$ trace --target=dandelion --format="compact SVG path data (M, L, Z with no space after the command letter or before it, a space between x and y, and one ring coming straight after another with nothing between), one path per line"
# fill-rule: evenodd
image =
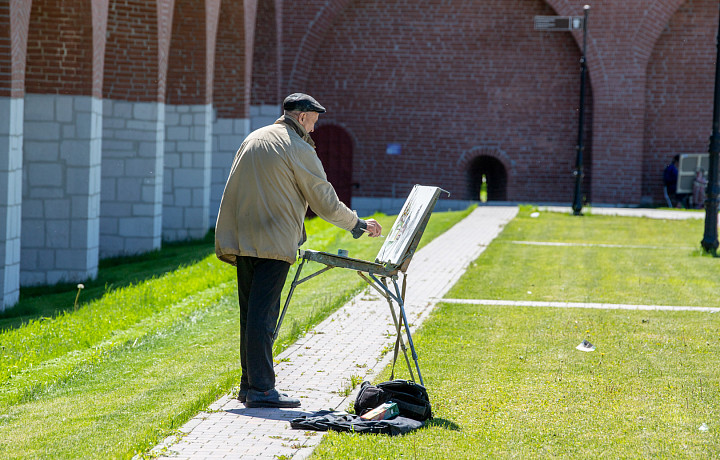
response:
M80 293L85 287L83 284L78 284L77 287L78 290L76 296L74 304L74 311L78 310L77 309L77 306Z

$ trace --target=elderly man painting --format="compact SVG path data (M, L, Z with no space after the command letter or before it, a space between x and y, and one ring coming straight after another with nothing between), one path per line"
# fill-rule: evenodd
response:
M241 317L241 341L240 348L242 372L239 400L249 407L300 407L300 401L276 391L272 354L272 336L279 314L281 292L290 267L295 260L298 247L305 241L304 219L308 206L321 218L352 233L357 239L365 232L373 238L381 234L381 226L373 219L364 221L339 200L333 187L328 181L309 134L325 108L308 94L294 93L283 100L284 115L273 124L251 133L244 141L237 152L224 190L216 225L216 254L219 259L237 267L238 292Z

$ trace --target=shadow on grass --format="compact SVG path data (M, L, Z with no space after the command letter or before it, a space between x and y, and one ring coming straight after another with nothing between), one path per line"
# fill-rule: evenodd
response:
M446 419L436 417L430 420L426 421L426 427L437 427L449 430L456 431L461 431L461 427L454 422Z
M21 288L19 301L16 305L5 311L0 313L0 331L18 328L30 321L45 318L51 318L75 308L76 296L78 300L78 306L99 298L116 289L162 276L167 273L198 262L214 253L214 231L210 230L203 239L163 244L161 249L138 255L104 259L99 262L98 274L96 278L82 281L84 288L78 295L78 283L60 283L49 286L37 286Z

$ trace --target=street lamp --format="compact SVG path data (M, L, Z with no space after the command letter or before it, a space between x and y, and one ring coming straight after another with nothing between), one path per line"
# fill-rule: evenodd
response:
M709 170L708 181L706 192L705 208L706 212L704 234L701 244L704 250L714 256L717 256L718 242L718 197L719 192L718 179L718 155L720 152L720 84L718 80L720 71L720 21L716 41L717 54L716 57L716 69L714 87L714 99L712 132L710 137L709 154Z
M583 32L583 42L582 55L580 60L581 68L581 83L579 109L578 136L576 160L576 167L574 172L575 178L574 198L572 207L574 215L582 215L582 199L581 188L584 175L583 170L583 152L584 148L583 144L584 112L585 89L586 71L586 41L588 17L590 6L585 4L584 9Z
M576 165L573 174L575 177L574 197L572 207L574 215L582 215L582 199L581 188L584 175L583 170L583 154L584 110L586 70L586 42L588 17L590 6L584 5L584 18L569 16L536 16L534 22L535 30L546 31L569 31L577 29L582 25L583 33L583 38L582 53L580 61L581 67L581 81L579 111L578 134L576 149Z

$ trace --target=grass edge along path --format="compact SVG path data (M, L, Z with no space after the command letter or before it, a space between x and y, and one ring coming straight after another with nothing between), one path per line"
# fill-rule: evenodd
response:
M720 328L712 309L687 312L471 305L472 299L529 299L522 302L552 301L552 294L570 300L639 304L638 291L610 292L611 277L595 276L592 268L600 250L611 258L629 257L641 265L656 264L636 274L626 268L620 275L656 291L673 290L676 284L662 285L668 279L682 279L694 287L693 279L718 271L717 260L698 255L689 239L701 234L702 223L650 222L650 235L645 235L637 218L567 218L581 227L579 235L568 235L555 223L518 237L517 227L529 229L536 221L526 208L487 249L447 296L457 298L456 303L439 302L437 307L413 338L423 351L423 369L436 417L425 429L398 438L329 433L315 450L312 459L349 458L419 458L550 457L714 458L720 451L720 372L715 362L720 343ZM501 240L575 241L648 245L647 236L655 247L644 260L637 248L597 247L574 247L552 252L543 247L537 252ZM590 281L600 285L588 299L558 289L566 284L553 284L552 289L542 290L544 276L582 285ZM536 262L543 259L551 266L558 256L573 274L580 269L568 261L591 268L574 279ZM686 305L673 293L654 292L642 299L654 299L668 305ZM682 277L667 271L679 258L699 267ZM616 241L586 226L614 222L611 232L622 241ZM705 298L702 290L686 303L717 306L717 297ZM574 349L585 338L598 347L589 354ZM376 381L388 380L389 373L386 369ZM491 290L478 284L495 282Z
M225 270L220 283L205 292L194 293L197 299L186 297L171 305L159 309L153 314L125 329L113 331L110 338L105 337L84 348L55 356L53 365L43 361L17 373L26 373L25 391L6 391L7 401L23 402L0 408L0 450L10 456L96 457L101 456L126 458L153 446L194 415L201 407L229 390L239 379L239 363L236 355L237 331L236 295L234 281L234 270L210 257L186 269L191 272L195 265L216 264ZM156 349L154 343L167 343L166 354L175 356L174 348L187 346L208 352L199 360L217 365L217 378L209 376L200 382L187 382L186 387L176 385L173 380L183 381L186 375L165 371L166 376L158 376L164 357L158 363L135 364L127 356L143 346L147 354ZM281 338L296 334L328 315L349 293L334 295L326 295L320 308L313 305L302 308L302 296L297 293L288 316L297 327L281 330ZM375 253L382 241L372 241L367 238L355 241L348 240L341 230L328 230L320 226L314 233L325 240L312 242L310 248L332 250L338 246L353 249L354 254ZM217 305L225 305L220 322L225 337L221 340L205 337L202 332L203 310L214 311L213 301L201 302L204 294L213 294ZM468 214L468 210L463 212L434 214L421 246ZM76 312L69 312L38 322L59 324L73 316L77 318L89 310L102 310L99 304L86 304ZM200 332L182 344L172 342L172 337L181 335L191 329ZM149 282L162 295L162 282L172 276L168 275ZM30 324L0 334L0 341L5 334L33 330L34 324ZM175 278L170 289L180 289L184 282ZM142 415L156 412L163 415L156 419L146 419ZM117 409L104 405L111 394ZM63 372L42 374L54 365ZM173 364L173 368L186 366L181 359ZM229 365L218 359L217 354L224 354ZM385 225L391 225L391 217L382 217ZM152 408L161 400L162 410ZM356 293L356 287L342 285ZM35 433L23 432L23 425ZM91 428L97 423L104 431ZM86 398L82 392L78 388L87 388ZM142 390L143 381L151 386ZM191 367L186 369L189 375L195 370ZM120 393L113 388L111 384L120 387ZM122 391L122 386L129 386L128 391ZM125 290L141 289L133 286ZM126 428L118 432L118 425ZM213 369L204 369L211 374Z

